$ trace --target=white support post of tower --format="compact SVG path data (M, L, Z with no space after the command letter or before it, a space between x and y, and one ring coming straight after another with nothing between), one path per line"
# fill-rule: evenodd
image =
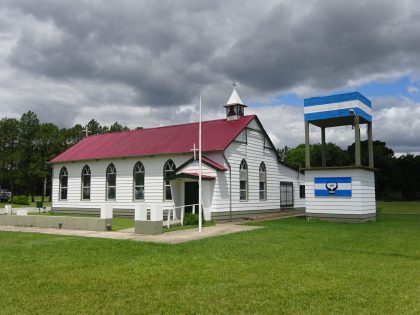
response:
M201 234L202 230L202 101L201 96L200 94L199 107L199 213L199 231Z

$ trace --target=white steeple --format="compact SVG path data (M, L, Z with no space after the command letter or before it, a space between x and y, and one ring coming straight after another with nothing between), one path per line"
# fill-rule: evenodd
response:
M243 105L243 103L240 97L237 92L236 87L234 87L233 91L226 105L234 105L239 104Z
M227 120L235 120L239 119L244 116L244 108L247 106L243 104L243 103L236 89L236 84L234 81L233 86L234 88L232 93L227 103L224 107L226 108L226 116Z

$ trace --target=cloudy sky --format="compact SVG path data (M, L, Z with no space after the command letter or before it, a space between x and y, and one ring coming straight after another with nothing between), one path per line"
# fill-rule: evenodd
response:
M416 0L344 1L333 0L305 1L275 1L215 0L201 1L149 0L67 0L0 0L0 117L17 117L29 110L35 111L42 121L53 122L63 127L86 122L94 118L107 125L117 121L131 127L141 126L148 127L196 120L198 94L203 95L206 119L224 118L223 107L231 93L233 80L239 82L238 92L248 107L247 113L257 113L277 146L293 146L303 142L303 98L359 90L374 102L374 137L385 141L397 152L420 152L420 6ZM352 129L343 128L327 132L328 140L346 146L352 142ZM313 141L319 139L314 128Z

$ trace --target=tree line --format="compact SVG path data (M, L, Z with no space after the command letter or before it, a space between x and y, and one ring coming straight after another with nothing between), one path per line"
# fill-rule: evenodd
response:
M21 115L20 119L12 118L2 118L0 121L0 187L11 190L14 195L27 195L32 197L32 202L35 195L50 195L51 183L51 167L47 162L73 145L85 137L86 127L90 135L129 130L127 126L122 125L117 122L110 126L101 126L100 123L93 119L89 121L85 128L81 125L77 124L70 128L60 128L51 123L41 123L34 112L30 111Z
M387 147L385 142L379 141L373 141L374 166L377 170L375 173L376 195L377 199L386 200L416 200L420 199L420 155L416 155L409 154L396 157L393 150ZM354 165L355 155L355 144L348 146L346 150L332 143L326 143L326 160L327 166L345 166ZM301 144L294 148L284 147L278 150L282 160L286 164L297 169L305 168L305 145ZM311 167L319 167L322 165L321 154L321 144L314 144L310 146L311 150ZM361 155L362 165L368 165L368 141L361 141Z
M86 130L82 125L77 124L70 128L60 128L51 123L41 123L34 112L30 111L23 114L20 119L12 118L4 118L0 120L0 187L11 190L14 195L23 194L33 197L37 195L50 195L51 183L51 167L47 162L84 138ZM388 148L385 142L373 141L375 168L379 169L375 174L377 198L388 200L407 200L420 199L420 155L415 156L410 154L396 157L392 149ZM327 166L345 166L354 164L354 143L345 150L332 143L326 143ZM301 144L293 148L285 147L278 150L282 160L286 164L296 169L303 168L305 164L305 145ZM116 122L110 126L103 126L93 118L86 126L90 135L129 130L129 128ZM311 149L311 166L321 166L321 144L312 144ZM363 165L368 165L368 156L367 141L361 142L362 161Z

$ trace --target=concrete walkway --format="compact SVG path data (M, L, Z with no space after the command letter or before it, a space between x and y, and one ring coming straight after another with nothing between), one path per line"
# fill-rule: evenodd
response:
M13 226L0 226L0 231L19 232L36 233L58 235L84 237L102 238L107 239L128 240L141 241L159 243L175 244L217 236L235 233L239 232L250 231L262 228L262 226L249 226L232 223L225 223L203 228L201 233L198 232L197 228L168 232L158 235L142 235L127 231L98 232L94 231L73 230L48 228L25 227Z

